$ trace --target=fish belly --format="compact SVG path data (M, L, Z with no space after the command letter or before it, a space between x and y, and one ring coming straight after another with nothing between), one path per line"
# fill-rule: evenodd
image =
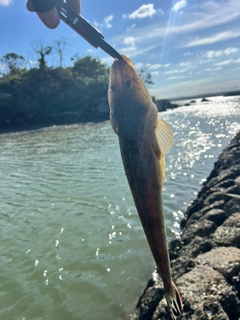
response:
M139 139L124 139L119 136L119 139L121 154L125 171L131 191L143 228L159 272L163 280L165 287L171 284L171 277L170 266L164 219L161 187L159 181L159 167L158 160L148 141Z

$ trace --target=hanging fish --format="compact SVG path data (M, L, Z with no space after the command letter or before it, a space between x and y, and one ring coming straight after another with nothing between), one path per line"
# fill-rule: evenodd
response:
M134 201L145 233L151 250L164 285L165 296L172 319L181 313L183 308L181 297L177 289L172 280L164 219L162 194L162 190L165 168L165 155L172 148L174 141L172 132L168 124L163 120L158 118L158 111L146 87L137 73L134 65L128 57L124 56L121 60L115 59L110 71L110 80L108 93L108 97L110 108L110 117L113 129L118 136L123 164Z

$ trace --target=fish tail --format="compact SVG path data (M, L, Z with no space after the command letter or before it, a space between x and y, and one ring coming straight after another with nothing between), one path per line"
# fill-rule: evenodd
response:
M183 306L181 297L179 292L174 283L172 281L172 285L170 289L165 291L165 296L167 303L171 316L172 320L175 320L177 316L181 314L183 310Z

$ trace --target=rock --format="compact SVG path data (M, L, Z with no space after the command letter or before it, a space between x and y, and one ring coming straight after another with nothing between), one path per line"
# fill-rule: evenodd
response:
M156 105L159 112L164 111L168 110L166 109L171 109L179 107L178 106L177 104L173 104L167 99L158 99L160 100L155 100L153 101Z
M223 246L221 245L228 246L235 246L239 248L240 248L240 223L239 219L240 215L240 212L237 212L229 217L216 231L212 236L211 239L214 246Z
M221 209L213 209L209 211L202 217L202 219L206 219L211 221L215 223L216 226L220 226L225 220L227 217L227 215L225 211Z
M178 317L179 320L187 319L196 320L240 320L240 315L240 131L223 151L198 195L186 211L180 225L183 229L181 237L172 241L169 246L173 279L182 295L184 306L183 314ZM152 282L151 286L147 288L141 298L136 311L130 318L136 320L170 320L169 314L163 294L162 284Z

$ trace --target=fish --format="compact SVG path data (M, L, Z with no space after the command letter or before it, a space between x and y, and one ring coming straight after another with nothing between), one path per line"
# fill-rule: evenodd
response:
M136 208L142 224L145 234L157 267L157 270L161 277L163 282L165 296L170 314L173 320L182 312L183 308L181 296L172 279L170 265L163 208L162 189L165 170L165 154L170 151L174 143L174 136L168 123L158 117L158 111L146 87L138 74L134 65L128 56L122 55L122 60L115 59L110 69L110 76L108 92L108 99L110 110L110 118L113 130L118 136L119 143L122 160L125 172Z

